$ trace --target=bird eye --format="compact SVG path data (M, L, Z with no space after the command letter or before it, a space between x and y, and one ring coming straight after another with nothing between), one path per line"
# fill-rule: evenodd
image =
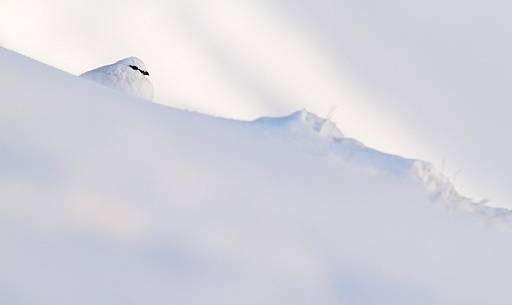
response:
M149 76L149 73L147 71L139 69L137 66L133 65L129 65L129 67L130 67L134 70L138 71L144 75Z

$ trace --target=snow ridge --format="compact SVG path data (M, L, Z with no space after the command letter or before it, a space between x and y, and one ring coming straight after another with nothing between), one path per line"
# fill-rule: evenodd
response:
M506 230L512 231L512 211L508 209L489 207L486 200L476 202L458 192L449 178L439 171L429 162L413 159L409 159L394 155L381 152L366 146L357 140L346 137L330 119L320 117L304 109L283 117L265 117L255 120L254 123L272 126L278 126L290 132L304 132L318 136L329 144L327 149L339 162L355 164L375 174L389 174L397 176L408 176L418 181L423 186L432 202L442 204L450 211L466 213L474 213L482 216L485 223Z

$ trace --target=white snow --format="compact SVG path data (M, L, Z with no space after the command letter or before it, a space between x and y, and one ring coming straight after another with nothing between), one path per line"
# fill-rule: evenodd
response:
M153 98L153 86L149 78L149 74L144 63L139 58L133 57L129 57L124 59L120 60L113 64L103 66L84 73L80 76L111 88L118 90L127 94L137 96L145 99L152 100Z
M281 116L302 108L324 116L332 106L339 109L334 119L341 124L343 132L375 148L391 153L428 160L449 177L459 190L473 198L486 198L492 205L512 208L512 163L508 162L512 149L507 133L512 130L510 81L505 71L512 71L512 41L506 39L512 26L512 2L498 0L484 1L440 0L423 1L325 0L282 1L190 0L152 1L125 1L55 0L50 2L33 0L2 0L0 15L0 44L75 75L132 54L144 60L148 67L158 102L184 109L190 109L224 117L252 119L266 115Z
M0 49L1 78L0 145L0 304L83 305L90 304L394 304L509 304L512 294L509 288L511 245L509 210L488 208L459 195L442 175L425 162L382 153L344 136L333 123L303 110L282 118L264 118L248 123L182 111L131 97L55 69L4 49Z

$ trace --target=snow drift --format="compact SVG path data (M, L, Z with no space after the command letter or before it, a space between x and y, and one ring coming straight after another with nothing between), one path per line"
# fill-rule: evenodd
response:
M507 304L512 297L508 282L512 268L508 262L512 250L510 233L490 224L499 224L506 230L509 226L509 210L487 208L459 195L444 178L424 162L381 153L343 136L333 123L302 110L285 118L264 118L251 122L242 122L186 112L131 97L65 73L4 49L0 49L0 62L3 66L0 120L0 271L0 303L9 304L321 304Z

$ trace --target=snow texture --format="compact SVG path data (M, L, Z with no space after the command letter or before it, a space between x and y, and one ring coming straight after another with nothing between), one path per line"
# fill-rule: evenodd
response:
M153 86L149 78L149 74L144 63L139 59L135 57L128 57L110 65L106 65L84 73L80 76L111 88L118 90L127 94L137 96L145 99L152 100L153 98Z
M285 117L242 122L186 112L127 96L49 67L5 49L0 49L4 90L0 90L0 236L0 304L85 305L90 304L316 304L356 305L373 304L509 304L512 297L510 286L512 243L508 210L487 208L459 195L442 175L425 162L382 153L344 136L332 122L303 110Z

